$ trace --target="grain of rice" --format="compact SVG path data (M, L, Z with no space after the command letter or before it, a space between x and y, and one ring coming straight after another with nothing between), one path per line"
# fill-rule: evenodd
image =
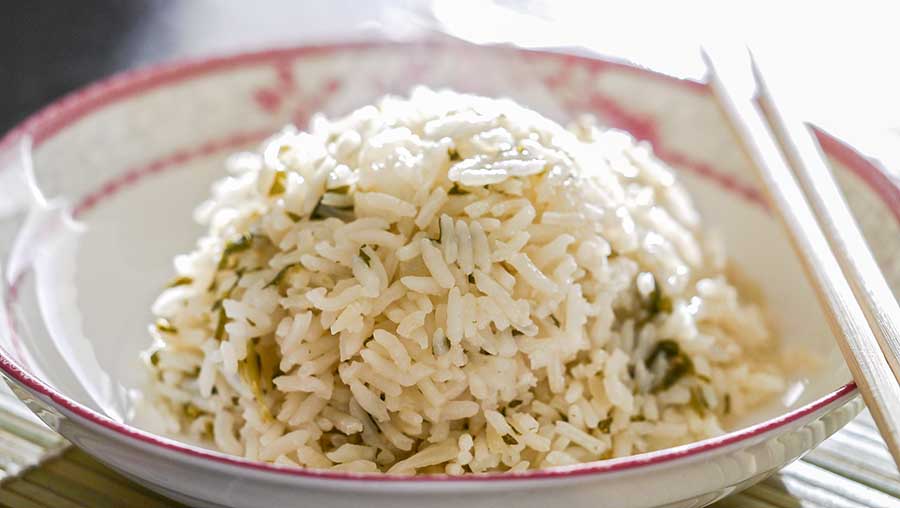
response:
M427 201L420 208L415 220L415 225L420 229L425 229L432 221L435 215L446 202L447 200L447 193L443 188L439 187L432 191Z
M448 289L454 285L454 279L443 257L438 249L432 245L432 240L423 237L420 242L420 249L422 258L432 277L442 288Z
M295 450L305 443L309 437L309 432L305 430L297 430L286 434L273 441L261 449L259 453L260 459L272 461L279 456Z
M440 294L442 290L441 286L438 283L433 277L423 276L407 276L401 278L400 281L406 288L412 291L424 294Z

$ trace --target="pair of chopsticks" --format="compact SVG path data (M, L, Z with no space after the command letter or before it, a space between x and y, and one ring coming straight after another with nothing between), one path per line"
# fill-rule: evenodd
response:
M719 50L706 47L703 51L713 89L725 113L757 170L775 212L781 219L815 289L851 373L896 463L900 466L900 307L878 266L810 130L795 116L790 113L785 101L768 86L758 63L746 47L737 51Z

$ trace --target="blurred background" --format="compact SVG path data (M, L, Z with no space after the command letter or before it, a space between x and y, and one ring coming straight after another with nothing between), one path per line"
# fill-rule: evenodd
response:
M769 65L773 79L789 83L796 106L811 120L852 142L868 154L880 158L888 167L900 168L900 72L896 55L900 42L892 1L830 2L740 2L686 1L682 2L546 0L334 0L330 1L160 0L81 0L77 3L33 0L26 2L5 1L0 22L0 131L6 130L46 103L80 86L123 69L180 59L274 46L375 37L412 38L438 33L482 43L514 42L528 47L577 46L623 58L673 75L701 79L704 71L698 53L699 43L728 39L748 42Z

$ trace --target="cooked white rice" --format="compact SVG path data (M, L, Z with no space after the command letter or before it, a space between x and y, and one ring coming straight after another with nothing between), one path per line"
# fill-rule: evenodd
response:
M267 141L259 152L237 154L228 161L229 175L215 184L212 198L197 209L196 218L209 229L192 253L175 257L177 276L152 307L159 320L149 329L157 342L149 358L158 379L154 389L159 410L168 420L168 431L208 442L224 452L279 464L360 472L460 474L542 468L640 453L720 434L726 421L784 389L776 368L753 357L774 344L759 309L742 301L726 279L723 250L701 234L698 214L670 169L653 157L649 147L621 132L601 130L584 121L569 130L512 102L419 88L407 99L389 97L335 121L316 116L308 133L288 127Z

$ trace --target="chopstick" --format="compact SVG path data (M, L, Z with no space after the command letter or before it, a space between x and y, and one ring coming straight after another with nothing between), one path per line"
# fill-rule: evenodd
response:
M746 49L721 55L707 48L702 52L709 71L711 85L730 123L757 170L774 210L781 220L803 265L855 381L896 463L900 467L900 385L885 357L891 353L882 350L852 289L829 245L826 233L835 237L834 228L846 226L846 219L835 220L823 231L782 153L764 116L754 99L758 91L751 68L750 56ZM848 277L857 278L857 286L866 287L869 267L858 272L848 270ZM819 187L811 184L807 190L817 194ZM839 238L832 244L842 246ZM842 237L845 242L853 237Z
M787 102L775 95L763 76L756 58L751 55L751 63L754 77L758 85L758 97L765 115L804 192L811 203L815 214L867 318L869 324L896 378L900 383L900 306L879 267L842 194L809 129L792 114L787 106Z

